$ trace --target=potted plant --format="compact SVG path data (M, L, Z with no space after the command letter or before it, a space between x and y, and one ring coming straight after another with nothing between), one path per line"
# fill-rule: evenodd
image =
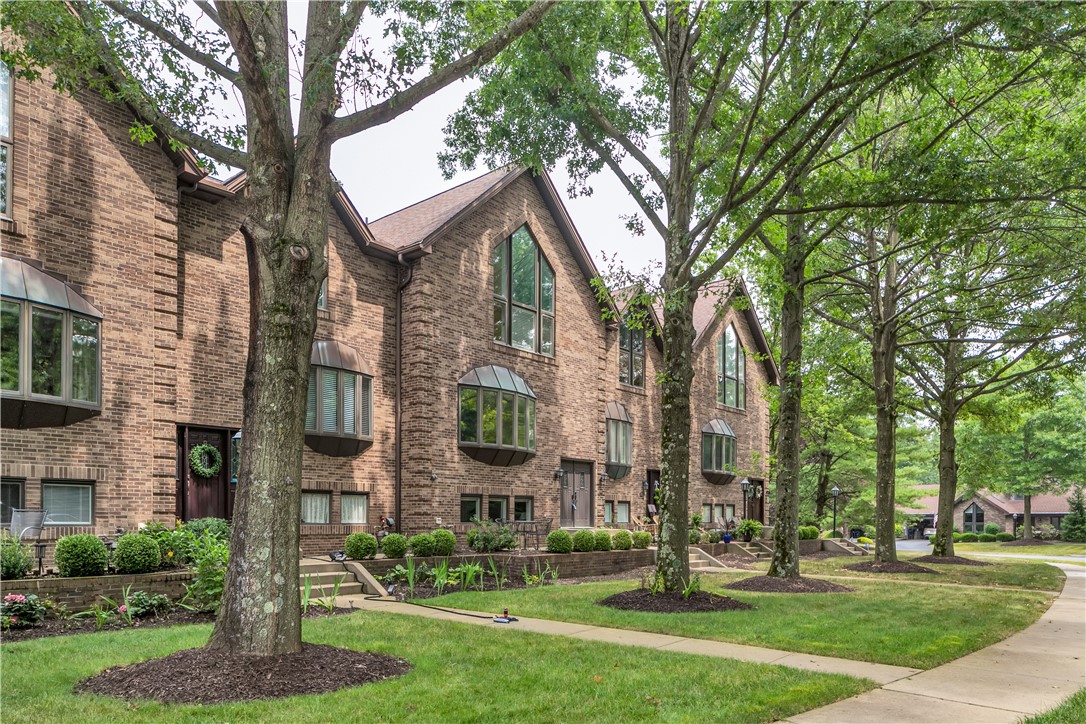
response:
M744 519L738 526L736 530L736 535L746 542L750 542L753 538L761 535L763 527L762 523L754 519Z

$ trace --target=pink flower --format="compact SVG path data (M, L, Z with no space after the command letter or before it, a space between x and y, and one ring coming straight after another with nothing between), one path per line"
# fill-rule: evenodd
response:
M125 605L122 605L118 608L119 612L124 613L128 610L127 609Z
M23 595L17 594L9 594L4 597L4 601L7 601L21 603L25 603L27 598Z

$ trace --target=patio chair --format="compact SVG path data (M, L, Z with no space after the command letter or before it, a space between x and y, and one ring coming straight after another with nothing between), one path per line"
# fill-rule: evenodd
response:
M48 514L48 510L18 509L12 509L11 521L9 531L20 543L33 541L36 557L38 561L38 575L42 574L46 543L41 541L41 535L45 520Z

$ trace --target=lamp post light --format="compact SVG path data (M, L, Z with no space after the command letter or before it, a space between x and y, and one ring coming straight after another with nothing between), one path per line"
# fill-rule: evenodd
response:
M744 477L741 481L740 484L743 494L744 505L743 510L743 518L746 519L748 515L748 500L750 493L751 484L748 478Z
M841 491L835 486L831 489L831 493L833 497L833 528L836 533L837 530L836 522L837 510L837 503L838 497Z

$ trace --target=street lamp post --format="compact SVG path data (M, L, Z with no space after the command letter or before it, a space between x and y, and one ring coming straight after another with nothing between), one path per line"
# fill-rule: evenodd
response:
M835 485L831 490L833 498L833 528L836 533L837 529L836 520L837 514L837 503L838 497L841 491Z
M748 502L749 492L751 485L749 479L745 477L741 480L740 485L743 495L744 506L743 511L743 515L744 521L748 516Z

